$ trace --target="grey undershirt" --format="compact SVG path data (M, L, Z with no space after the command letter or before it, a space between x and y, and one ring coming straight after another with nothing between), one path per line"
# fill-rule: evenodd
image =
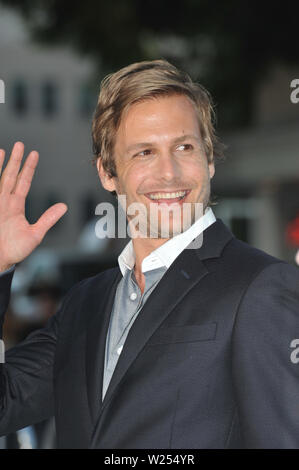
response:
M111 314L110 322L106 340L106 344L103 381L102 400L104 400L105 395L118 360L125 343L128 333L144 304L164 274L167 270L166 266L148 271L144 273L145 279L145 288L142 295L135 277L134 270L127 269L123 277L117 287L115 298Z

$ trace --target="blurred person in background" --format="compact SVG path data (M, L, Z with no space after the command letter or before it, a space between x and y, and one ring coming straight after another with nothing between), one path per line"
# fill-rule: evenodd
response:
M162 211L190 203L193 210L190 226L181 232L182 213L169 211L170 233L168 237L163 236L163 217L147 225L157 236L147 237L145 232L130 241L118 258L119 266L82 281L67 293L57 313L49 319L45 328L37 330L6 354L6 362L2 364L0 433L4 434L55 415L58 448L299 448L299 382L296 350L292 349L293 340L299 337L299 269L239 241L220 219L216 219L211 208L210 189L217 157L221 158L221 146L214 132L210 96L186 74L164 60L133 64L107 77L102 84L92 128L95 159L100 179L105 189L127 198L127 204L139 202L147 209L141 213L141 225L146 226L152 206ZM0 181L0 304L3 317L7 308L14 265L28 256L67 209L63 202L53 205L31 226L25 218L24 207L38 160L37 151L30 152L20 172L24 149L23 143L16 143ZM203 206L203 213L196 218L195 204ZM191 245L203 236L203 244ZM130 225L133 220L132 214L126 213ZM3 165L4 154L1 150L0 158Z
M9 349L27 337L32 332L38 328L42 328L50 318L57 311L62 295L62 291L59 284L59 279L56 282L53 280L35 282L28 286L26 296L23 294L19 300L26 299L27 301L32 298L32 314L27 314L22 316L21 312L14 311L11 302L6 314L3 326L3 339L7 349ZM36 424L17 431L8 435L2 442L3 448L14 449L36 448L43 449L56 448L55 426L53 417ZM20 308L23 305L21 301Z

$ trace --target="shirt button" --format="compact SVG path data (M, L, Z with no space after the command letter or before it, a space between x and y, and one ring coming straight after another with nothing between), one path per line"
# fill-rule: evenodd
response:
M137 296L138 295L134 292L130 295L130 299L132 300L136 300Z
M123 347L124 346L120 346L117 350L117 354L120 355L122 351Z

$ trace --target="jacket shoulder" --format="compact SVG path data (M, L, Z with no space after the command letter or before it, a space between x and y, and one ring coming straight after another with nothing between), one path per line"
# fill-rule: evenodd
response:
M223 250L223 254L226 260L229 258L232 259L236 259L239 265L242 266L242 263L246 263L243 267L249 269L255 267L257 270L262 269L273 264L282 263L291 266L290 264L283 260L277 257L271 255L262 250L252 246L245 242L233 237Z
M105 291L106 286L108 286L116 277L120 272L119 267L114 267L101 272L95 275L85 278L78 282L73 285L69 290L65 296L73 299L73 298L78 296L87 295L92 292L96 289L101 291Z
M114 267L90 277L85 278L73 285L68 291L62 299L61 308L63 318L65 319L70 316L82 316L75 313L81 314L80 312L90 307L100 300L110 288L114 281L120 273L119 267ZM67 314L68 311L70 315Z

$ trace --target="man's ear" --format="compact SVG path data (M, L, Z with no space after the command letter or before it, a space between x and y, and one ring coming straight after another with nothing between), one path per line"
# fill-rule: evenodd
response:
M96 162L98 174L101 181L103 188L110 192L115 191L116 191L116 187L115 185L114 178L108 175L106 171L104 169L102 163L102 159L99 157Z
M215 173L215 167L214 162L212 162L208 164L209 168L209 170L210 178L212 179Z

